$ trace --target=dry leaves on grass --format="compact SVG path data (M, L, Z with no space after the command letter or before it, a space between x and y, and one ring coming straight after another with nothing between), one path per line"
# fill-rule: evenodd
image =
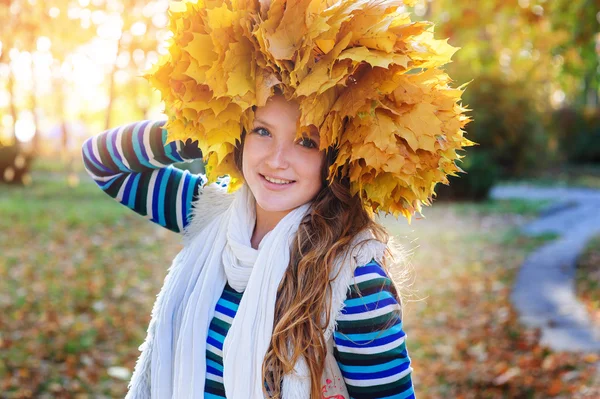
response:
M586 306L593 322L600 328L600 235L593 238L588 244L584 253L580 255L577 265L576 278L576 293Z
M58 220L45 234L34 234L30 226L14 225L11 229L10 243L5 236L0 241L0 247L5 248L0 259L0 390L2 398L73 398L80 394L103 395L107 397L124 397L129 376L122 371L130 373L139 354L137 348L144 339L152 305L168 266L178 250L177 237L173 234L163 234L163 230L138 217L127 217L123 222L108 226L98 225L91 229L83 227L70 227ZM32 236L36 237L34 245L30 245Z
M129 215L115 223L73 225L58 219L40 232L28 225L10 221L11 236L0 236L0 246L4 251L0 260L0 390L3 398L72 398L90 396L123 397L149 322L151 307L162 284L168 266L180 248L178 237L134 215ZM482 398L527 397L600 398L596 364L599 360L595 354L579 355L555 353L539 346L538 333L520 326L508 300L514 274L523 259L527 240L502 235L511 225L502 217L457 214L451 206L436 206L427 211L428 220L412 222L413 233L398 229L393 232L415 245L413 259L415 278L413 301L405 304L404 321L408 350L413 363L415 388L419 398Z
M412 298L405 305L404 325L407 336L407 346L413 363L415 388L421 398L516 398L525 397L600 398L600 377L597 365L600 360L596 354L555 353L539 345L539 331L522 327L509 299L516 271L526 256L526 248L531 248L531 239L516 236L513 223L503 216L455 213L451 205L437 204L427 212L427 219L413 222L412 226L396 229L408 247L413 247L412 265L414 277Z

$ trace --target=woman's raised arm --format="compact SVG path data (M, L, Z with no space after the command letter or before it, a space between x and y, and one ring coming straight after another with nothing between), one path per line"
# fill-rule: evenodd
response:
M206 182L206 177L200 174L196 175L170 165L179 162L190 162L203 156L197 145L189 140L185 143L177 141L165 145L167 133L163 128L165 121L140 121L112 129L93 136L86 140L82 147L83 161L87 172L102 190L122 204L162 226L174 232L182 232L188 223L192 200L198 195L198 191Z

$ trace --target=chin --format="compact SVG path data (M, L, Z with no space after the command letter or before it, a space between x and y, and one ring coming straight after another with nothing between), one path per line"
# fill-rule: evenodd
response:
M295 204L288 201L283 200L279 199L263 198L259 198L261 199L257 199L257 203L264 211L271 212L281 212L290 211L298 207L303 204Z

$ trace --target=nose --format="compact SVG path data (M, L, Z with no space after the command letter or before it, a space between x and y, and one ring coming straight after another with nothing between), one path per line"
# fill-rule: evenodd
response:
M275 169L286 169L289 165L289 157L290 155L286 144L281 143L273 146L272 150L266 159L266 163L270 168Z

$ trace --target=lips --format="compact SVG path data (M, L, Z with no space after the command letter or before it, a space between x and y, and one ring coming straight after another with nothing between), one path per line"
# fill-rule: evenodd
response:
M260 179L265 187L267 189L271 191L278 191L285 190L293 186L297 182L293 181L290 183L280 184L271 182L266 179L264 175L260 174L259 173Z
M261 175L266 180L272 183L277 184L285 185L286 184L290 184L295 182L295 180L289 179L279 178L271 176Z

